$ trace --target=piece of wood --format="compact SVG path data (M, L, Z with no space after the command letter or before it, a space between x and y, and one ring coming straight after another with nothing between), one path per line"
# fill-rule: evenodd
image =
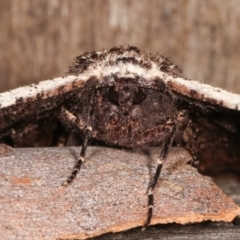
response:
M109 148L89 147L87 153L87 159L76 179L69 187L65 188L61 184L71 172L74 162L78 158L79 148L52 148L30 149L14 149L1 145L0 152L0 183L1 187L0 198L0 235L7 239L81 239L111 232L118 232L142 225L145 220L147 211L147 198L146 193L150 178L154 173L159 149L154 149L149 157L139 152L133 152ZM209 177L202 176L193 168L185 163L192 159L187 152L179 148L172 148L164 167L154 193L154 212L151 224L164 223L179 223L184 224L192 222L199 222L209 220L230 222L240 213L240 209L215 185Z

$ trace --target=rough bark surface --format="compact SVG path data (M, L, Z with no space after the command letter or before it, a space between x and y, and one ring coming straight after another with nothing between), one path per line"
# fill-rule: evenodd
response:
M7 239L82 239L112 232L119 232L142 225L146 217L147 207L147 199L146 192L150 179L156 169L156 160L159 152L156 148L148 157L141 153L107 148L88 147L87 159L75 181L67 188L60 185L70 173L79 153L79 148L54 148L32 149L14 149L1 145L0 152L0 183L1 187L0 198L0 235ZM209 177L202 176L193 168L186 164L191 158L187 152L179 148L173 148L164 166L161 177L154 192L155 197L152 224L178 223L183 224L200 222L209 220L231 222L240 212L240 208L217 187Z

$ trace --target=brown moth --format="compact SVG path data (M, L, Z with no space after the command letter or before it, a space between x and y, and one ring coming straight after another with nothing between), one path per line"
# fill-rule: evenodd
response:
M182 76L181 70L168 59L159 54L153 55L143 52L135 47L116 47L107 51L86 53L78 57L66 76L49 80L23 87L0 94L0 141L16 147L26 147L55 146L61 144L69 145L78 143L82 145L79 159L64 185L70 184L78 173L84 160L88 144L99 142L105 145L132 148L146 148L159 145L159 152L158 165L153 180L149 185L148 194L148 213L144 228L150 223L153 209L153 192L161 171L164 162L172 145L183 146L191 152L193 158L192 165L200 161L200 166L205 173L215 173L223 171L231 171L240 172L240 148L238 147L240 138L240 96L211 86L187 79Z

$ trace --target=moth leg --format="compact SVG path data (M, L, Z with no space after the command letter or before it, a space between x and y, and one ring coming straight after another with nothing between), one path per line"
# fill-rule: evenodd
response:
M151 220L153 212L153 205L154 201L153 192L155 188L157 182L161 173L162 168L163 164L166 160L169 152L169 150L172 145L174 138L175 138L176 128L175 124L171 126L171 131L169 135L169 136L164 144L164 145L159 157L158 162L157 168L153 179L148 190L148 209L147 218L143 225L143 230L148 226Z
M192 156L192 160L188 163L192 166L195 167L197 167L199 163L198 151L197 146L197 129L195 125L193 124L191 120L190 120L188 124L188 128L191 141L190 151Z
M60 112L58 116L58 119L66 126L72 129L77 128L79 129L79 127L77 123L76 124L77 120L77 117L67 110L66 108L62 107L61 106Z
M73 181L77 174L80 170L81 166L84 161L84 158L86 154L86 150L88 145L88 142L91 137L92 129L91 127L88 127L86 131L83 143L80 154L79 158L73 169L72 173L71 174L63 184L63 186L68 186Z
M77 174L80 170L81 166L84 161L84 157L85 157L89 139L91 138L92 134L92 129L91 124L92 118L94 114L95 99L93 94L90 101L90 106L91 106L88 111L88 118L86 124L84 128L83 122L67 110L66 109L62 107L61 112L61 116L64 122L64 118L66 120L65 123L69 124L71 128L72 127L78 128L80 130L86 129L79 158L73 169L72 173L62 185L67 186L73 181Z
M81 166L84 161L84 159L86 152L88 141L91 136L91 134L92 130L91 127L87 128L82 146L79 158L73 169L72 173L62 185L64 186L68 186L73 181L77 174L80 170ZM62 107L60 111L59 118L62 123L72 129L76 128L80 129L80 125L79 127L77 123L77 117L73 115L73 114L63 107Z

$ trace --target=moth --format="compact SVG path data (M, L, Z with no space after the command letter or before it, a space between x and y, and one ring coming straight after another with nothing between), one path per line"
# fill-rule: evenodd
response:
M82 146L78 161L64 184L68 185L73 181L80 169L85 157L88 146L96 143L114 147L137 148L149 148L155 146L159 147L158 165L153 179L149 186L148 193L148 211L146 220L143 225L145 227L150 223L153 211L153 191L160 176L162 167L167 158L170 148L175 145L184 147L191 152L193 165L200 161L201 171L207 173L217 173L223 171L231 171L240 172L240 150L239 146L240 134L240 95L231 93L215 87L184 78L179 67L175 65L168 59L159 54L152 55L132 46L125 48L121 46L99 52L89 52L77 57L74 64L65 76L19 88L0 94L0 142L16 147L33 147L81 144Z

